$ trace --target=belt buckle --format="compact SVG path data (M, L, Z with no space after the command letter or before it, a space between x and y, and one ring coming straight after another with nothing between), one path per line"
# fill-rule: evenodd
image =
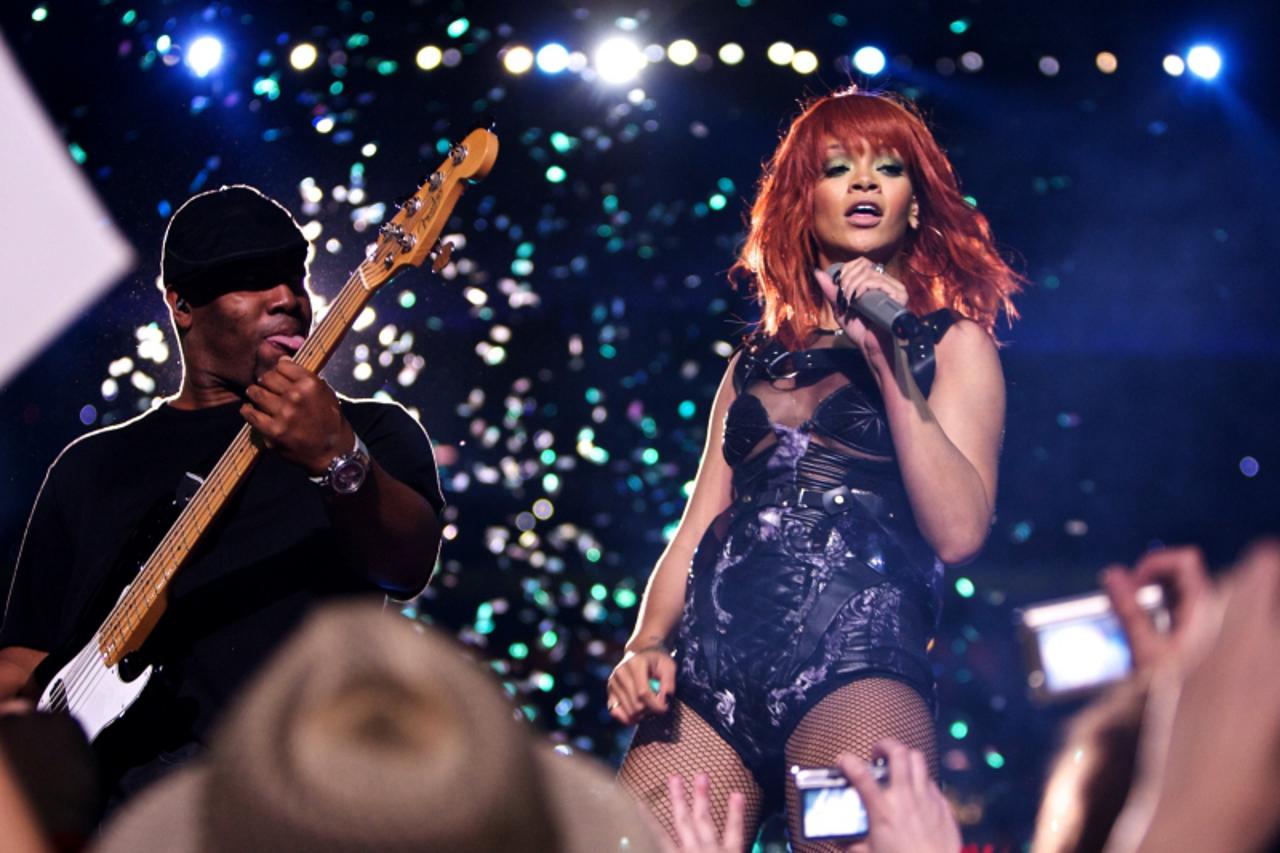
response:
M848 487L842 485L822 493L822 501L824 510L829 514L833 515L846 511L852 507L852 493Z

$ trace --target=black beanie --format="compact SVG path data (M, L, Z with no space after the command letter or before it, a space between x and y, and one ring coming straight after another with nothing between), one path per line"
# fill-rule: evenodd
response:
M245 274L255 269L296 271L299 276L304 273L309 245L296 221L282 205L249 185L232 185L199 194L186 201L172 216L167 227L162 248L161 276L164 287L173 289L186 299L201 301L227 291L253 285L243 281Z

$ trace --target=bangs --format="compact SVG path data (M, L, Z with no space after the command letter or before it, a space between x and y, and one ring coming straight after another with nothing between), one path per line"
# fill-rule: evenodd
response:
M826 155L826 139L836 140L849 154L856 154L868 146L873 154L892 153L901 158L909 171L914 172L918 156L912 125L916 116L908 109L884 98L857 93L848 93L819 102L801 126L803 135L807 138L803 147L807 168L816 175L820 174Z

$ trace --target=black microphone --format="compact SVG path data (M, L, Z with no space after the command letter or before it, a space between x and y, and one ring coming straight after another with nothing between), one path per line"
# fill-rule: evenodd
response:
M919 319L905 307L880 290L869 290L850 304L850 308L866 321L877 328L892 334L902 340L909 340L919 332ZM839 288L839 277L844 264L836 263L827 268L827 273Z

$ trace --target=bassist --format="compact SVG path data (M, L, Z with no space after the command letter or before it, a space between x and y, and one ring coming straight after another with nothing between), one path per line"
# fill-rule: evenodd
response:
M88 434L69 445L49 469L27 528L0 630L0 702L17 696L46 655L96 627L130 579L127 552L148 510L198 486L246 421L265 450L168 587L168 608L141 651L142 664L156 664L157 672L137 702L96 740L112 797L117 802L197 753L228 699L317 600L379 592L404 600L424 589L438 553L442 499L430 441L420 425L398 404L342 399L319 377L291 360L313 327L307 280L311 248L289 212L250 186L232 186L194 196L173 215L163 242L161 281L184 361L180 393L132 421Z

